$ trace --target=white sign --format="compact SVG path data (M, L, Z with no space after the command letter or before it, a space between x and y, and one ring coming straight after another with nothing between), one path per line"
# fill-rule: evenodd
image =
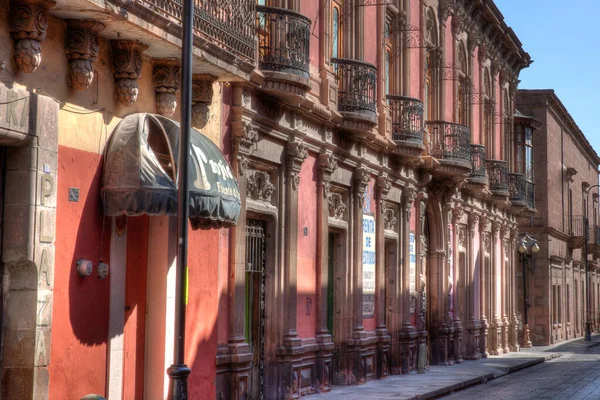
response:
M416 251L415 234L411 231L409 234L409 255L410 259L409 264L409 282L410 304L410 308L409 312L412 313L415 311L416 303Z
M375 224L375 218L372 216L364 214L363 217L363 251L362 256L363 278L363 318L373 318L375 309L375 280L376 269Z

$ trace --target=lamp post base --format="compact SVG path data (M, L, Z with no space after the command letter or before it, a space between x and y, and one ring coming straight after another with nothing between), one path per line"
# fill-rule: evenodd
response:
M585 341L591 341L591 326L589 321L586 322L585 335Z
M530 333L529 329L528 324L525 324L523 330L524 328L523 340L521 346L521 348L531 348L532 346L532 344L530 340Z
M191 370L187 365L183 364L173 364L167 369L167 373L170 379L169 382L168 400L188 400L188 389L187 380Z

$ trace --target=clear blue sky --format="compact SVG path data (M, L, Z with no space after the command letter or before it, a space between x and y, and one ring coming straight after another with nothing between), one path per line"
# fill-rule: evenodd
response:
M600 39L599 30L600 0L572 0L567 2L559 0L495 0L496 4L504 16L506 24L511 27L521 41L524 49L530 54L534 62L521 72L519 88L528 89L553 89L596 151L600 155L600 67Z

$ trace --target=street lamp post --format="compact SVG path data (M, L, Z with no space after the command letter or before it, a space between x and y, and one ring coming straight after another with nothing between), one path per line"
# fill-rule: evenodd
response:
M535 239L526 234L521 240L518 250L521 256L523 271L523 292L524 298L523 315L524 319L522 348L531 348L532 346L528 324L528 310L529 304L527 296L527 260L532 257L532 254L539 252L540 249Z
M182 46L181 83L181 106L180 129L178 164L178 220L177 236L178 240L176 270L176 287L175 296L176 300L174 333L175 339L173 364L166 370L169 377L168 400L185 400L189 399L187 380L191 371L184 361L185 349L186 301L185 294L187 282L187 262L189 199L189 190L188 167L190 148L191 110L191 98L193 39L193 22L194 0L183 0L182 29Z
M588 205L589 203L589 194L593 188L600 187L600 185L596 184L597 185L593 185L586 189L585 193L586 197L586 201L584 209L584 237L585 241L584 246L585 275L586 297L586 312L585 335L585 341L591 341L591 327L589 285L588 251L589 231Z

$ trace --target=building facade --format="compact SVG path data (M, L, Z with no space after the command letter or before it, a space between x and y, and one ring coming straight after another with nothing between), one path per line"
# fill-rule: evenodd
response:
M537 240L540 250L534 257L532 264L517 269L519 309L523 312L523 281L527 286L528 315L531 341L535 345L547 345L573 338L584 336L589 302L589 318L593 332L598 329L598 245L598 176L600 159L553 90L517 90L517 108L522 114L516 118L515 135L525 135L525 141L531 143L533 155L522 159L526 163L532 159L535 172L535 201L537 213L532 218L524 217L519 219L519 232L528 234ZM588 258L589 290L586 284L585 262L586 256L586 239L584 219L587 213L589 220L587 253ZM538 129L534 133L530 125Z
M235 228L191 231L188 270L186 362L191 367L190 398L201 399L293 398L330 389L332 384L354 384L422 369L428 364L452 364L518 350L517 217L534 212L516 150L518 138L513 125L518 74L532 62L492 1L405 0L378 2L351 0L227 1L196 3L193 97L194 126L222 149L240 186L241 210ZM2 398L77 399L92 392L114 399L163 399L167 389L165 370L172 362L176 220L153 209L107 216L107 173L135 169L139 166L109 162L114 137L121 137L119 122L135 113L155 113L178 119L180 4L176 2L3 0L0 72L4 160L2 359ZM138 139L166 176L176 176L170 136L150 121ZM81 277L77 269L91 264L93 274Z

